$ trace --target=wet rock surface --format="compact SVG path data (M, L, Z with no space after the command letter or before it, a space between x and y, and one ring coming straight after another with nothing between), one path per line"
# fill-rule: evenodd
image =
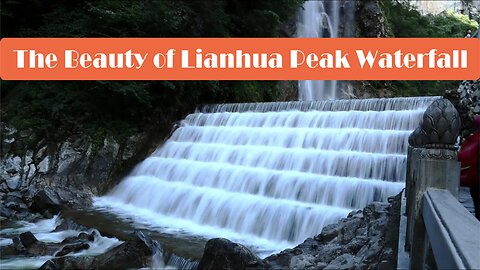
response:
M52 270L69 269L83 269L87 270L102 269L138 269L152 266L152 256L157 252L161 251L159 244L154 240L139 231L132 233L123 243L117 242L103 253L99 255L94 253L83 253L93 246L97 245L106 240L96 230L90 229L77 224L71 220L67 219L60 223L53 232L72 231L86 229L75 236L66 237L62 242L44 242L37 239L33 233L29 231L21 233L17 235L8 235L13 240L11 244L4 246L0 246L0 260L8 259L12 257L37 257L48 256L52 258L48 260L38 269L48 269ZM3 232L1 238L7 237Z
M211 239L207 243L203 257L197 270L214 269L313 269L396 269L400 204L400 196L390 198L390 203L373 203L361 210L351 212L347 218L342 219L337 223L326 226L319 235L306 239L302 244L260 260L245 247L225 239Z
M146 267L150 266L152 256L159 247L157 242L146 236L142 232L138 231L131 235L129 239L117 247L95 258L94 265L95 263L95 269L129 269Z
M215 238L209 240L206 245L203 256L196 270L238 270L250 268L261 268L262 264L262 260L259 258L247 248L242 245L235 243L223 238Z
M39 269L47 270L74 269L88 270L105 269L137 269L152 266L152 256L155 251L159 249L158 243L142 233L141 231L137 231L130 236L125 242L101 255L95 256L63 256L71 252L77 252L88 247L88 242L80 242L73 244L66 245L55 255L56 257L45 262ZM80 239L80 234L78 238Z
M95 144L91 138L84 136L71 137L60 143L47 142L43 139L38 138L29 130L18 130L0 122L1 142L2 151L0 158L0 220L3 228L15 227L16 221L35 223L42 219L49 219L67 209L84 209L91 206L93 196L102 194L109 190L141 160L154 150L162 138L154 130L133 135L120 142L111 137L104 138L101 142ZM35 237L35 232L27 232L17 235L1 234L2 242L11 239L11 244L0 246L0 260L24 257L28 258L48 256L52 257L40 269L134 269L151 266L153 250L158 249L158 244L141 233L137 233L118 246L99 255L85 256L90 248L97 249L98 237L102 237L98 232L67 219L62 221L52 233L71 234L72 230L83 231L76 236L68 236L59 243L43 242Z
M106 137L101 142L94 144L92 139L86 136L73 137L59 143L47 142L28 130L19 130L0 122L0 130L2 134L0 164L0 219L23 220L31 220L33 213L38 213L48 218L57 213L64 207L76 209L90 207L92 196L102 194L112 187L136 164L147 155L158 142L158 138L154 139L147 133L141 133L130 136L120 143L112 137Z
M396 259L400 200L398 196L392 199L392 203L374 203L361 210L351 212L347 218L342 219L337 223L326 226L319 235L308 239L296 247L268 257L264 261L269 269L396 269Z

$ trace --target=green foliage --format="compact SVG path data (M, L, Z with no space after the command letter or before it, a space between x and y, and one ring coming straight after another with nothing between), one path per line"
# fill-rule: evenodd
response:
M86 133L99 140L106 135L114 135L121 138L149 126L164 125L167 130L171 122L181 118L200 104L227 102L247 102L270 101L278 96L279 91L277 82L251 81L51 81L34 81L8 82L2 81L1 102L2 120L10 123L20 129L31 128L46 137L55 140L62 140L67 134ZM280 24L291 20L304 0L204 0L200 1L178 0L99 0L95 1L81 0L53 0L49 1L31 0L1 0L1 31L3 36L14 37L216 37L275 37L280 35Z
M466 15L455 13L452 11L445 11L436 15L429 14L423 15L412 6L408 5L405 1L391 0L381 0L381 5L385 14L390 31L390 37L397 37L405 38L414 37L434 37L438 38L443 37L455 37L462 38L465 36L467 29L471 29L473 33L478 27L478 23L469 19ZM454 89L459 86L459 81L394 81L388 82L390 90L397 96L443 95L446 89Z
M389 26L391 30L391 36L396 37L464 37L467 29L471 29L473 33L479 27L478 22L469 19L467 15L461 14L448 10L436 15L429 14L423 15L412 6L403 1L393 0L382 0L381 3Z

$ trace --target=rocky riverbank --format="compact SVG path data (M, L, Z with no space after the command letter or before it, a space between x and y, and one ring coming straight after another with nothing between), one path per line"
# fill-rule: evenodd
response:
M87 136L69 137L64 142L54 143L40 138L32 132L27 130L19 131L14 128L3 123L0 123L2 133L0 171L0 218L14 220L29 220L34 218L32 212L36 212L48 218L59 212L62 207L83 208L90 205L92 196L103 194L110 189L140 161L144 159L161 141L162 137L158 138L155 132L145 132L133 135L121 142L111 137L98 141Z
M165 266L162 257L163 252L158 243L139 231L133 233L123 241L112 237L103 236L99 231L77 224L73 221L56 215L51 219L44 219L34 223L27 223L23 222L22 226L14 228L1 230L2 244L0 248L1 269L14 269L37 268L45 270L62 269L131 269L154 266L159 268Z
M64 209L83 209L91 206L93 196L101 195L109 190L159 143L159 139L147 132L136 134L121 142L109 137L99 142L87 136L71 137L60 143L47 142L28 130L19 131L8 125L0 123L2 139L1 143L0 182L0 220L2 224L0 234L1 240L0 251L3 269L28 267L35 268L37 263L48 259L52 259L41 269L79 269L79 265L85 265L82 269L108 269L112 262L108 262L105 256L112 257L121 262L121 258L129 260L125 265L132 268L138 268L151 265L152 251L147 252L145 246L135 244L139 236L133 236L122 244L117 238L103 236L94 229L81 226L69 219L60 224L54 224ZM16 262L19 257L24 263ZM87 262L93 263L88 267Z
M400 205L400 196L390 198L390 203L373 203L361 210L351 212L347 218L342 219L337 223L325 227L319 235L307 239L301 244L295 247L270 256L262 260L244 246L220 238L209 240L206 246L204 255L197 270L215 270L222 269L226 270L255 269L352 269L396 269L397 252Z

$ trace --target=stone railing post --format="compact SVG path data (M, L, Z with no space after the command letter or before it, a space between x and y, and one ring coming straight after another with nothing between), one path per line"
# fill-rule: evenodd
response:
M409 138L410 149L409 152L410 157L407 160L407 181L406 185L407 205L407 238L406 245L410 252L410 265L411 269L423 269L428 249L428 241L426 237L422 214L422 199L425 191L429 187L449 190L454 196L458 196L460 165L457 159L457 151L455 144L457 138L460 130L460 121L459 114L451 103L446 99L437 99L427 109L423 116L422 122L419 127L413 132Z
M406 215L410 218L410 213L412 213L414 208L414 204L415 200L411 199L411 198L415 197L410 195L416 191L414 189L415 173L418 169L418 161L422 150L425 145L426 136L422 133L421 124L419 126L408 138L409 144L407 156L406 177L406 187L405 191L406 203ZM411 222L407 222L406 240L405 243L406 244L405 249L410 251L410 246L411 240L413 233L412 229Z

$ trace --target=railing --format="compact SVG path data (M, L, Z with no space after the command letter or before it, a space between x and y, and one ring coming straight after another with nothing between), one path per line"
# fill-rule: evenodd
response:
M449 191L445 190L428 188L423 197L423 218L427 234L427 238L432 249L436 264L438 269L480 269L480 222L464 207L459 202Z
M457 159L457 149L454 145L460 129L459 114L447 99L438 99L433 102L425 112L422 123L409 137L409 148L407 160L406 195L406 213L407 218L405 242L405 249L409 254L409 269L480 269L480 223L457 200L460 170L460 165ZM406 265L397 265L400 269Z

